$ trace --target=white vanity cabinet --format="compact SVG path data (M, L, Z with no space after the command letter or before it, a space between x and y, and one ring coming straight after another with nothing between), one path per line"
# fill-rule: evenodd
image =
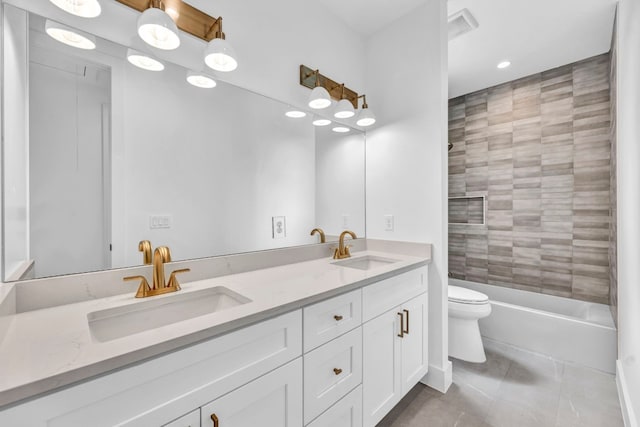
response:
M424 292L392 308L364 323L363 328L363 422L365 427L374 427L427 372L428 368L427 303L427 293ZM390 282L380 282L372 286L378 286L369 296L369 308L374 307L379 310L381 306L385 308L390 305L389 300L394 301L412 294L407 289L420 289L419 282L426 282L426 268L422 273L416 275L420 270L412 271L396 277ZM380 290L385 287L399 291L386 297L386 301L382 300L384 293ZM373 316L377 312L373 310L367 311L367 288L364 288L365 302L364 310Z
M420 267L304 307L163 355L126 367L0 411L0 426L25 427L109 426L178 427L373 427L427 373L427 267Z
M302 426L302 360L299 358L286 365L275 370L200 408L201 416L201 427L236 427L269 426L279 427L294 426Z

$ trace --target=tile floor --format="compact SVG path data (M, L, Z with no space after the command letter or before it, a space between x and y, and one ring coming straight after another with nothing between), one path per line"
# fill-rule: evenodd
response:
M448 392L444 395L419 383L376 427L590 427L617 427L623 425L614 376L572 364L558 361L491 341L485 340L487 359L486 364L476 364L453 360L453 383Z

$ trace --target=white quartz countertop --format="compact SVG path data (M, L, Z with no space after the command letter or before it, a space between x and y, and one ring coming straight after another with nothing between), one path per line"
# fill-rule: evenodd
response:
M427 264L428 258L368 250L353 254L352 259L368 255L389 258L398 261L367 270L363 270L335 265L332 259L324 258L181 284L182 290L176 293L141 299L134 298L134 294L125 294L4 316L5 330L0 343L0 408L60 387L120 368L133 363L204 340L354 289ZM223 286L251 300L247 303L179 322L103 342L92 336L87 315L95 311L188 293L216 286Z

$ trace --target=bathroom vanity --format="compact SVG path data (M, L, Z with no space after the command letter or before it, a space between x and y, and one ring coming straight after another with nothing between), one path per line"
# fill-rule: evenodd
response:
M6 373L0 380L0 425L25 426L125 425L130 426L253 426L373 426L427 373L427 265L430 261L429 244L422 253L365 249L339 262L326 257L183 283L180 292L137 300L132 293L92 299L4 316L0 361ZM20 291L14 288L5 298L15 298Z

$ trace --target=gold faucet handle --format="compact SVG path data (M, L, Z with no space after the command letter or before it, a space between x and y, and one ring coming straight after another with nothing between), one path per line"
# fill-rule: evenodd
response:
M143 298L148 296L150 291L151 290L147 280L144 276L139 275L135 276L123 277L123 281L130 281L139 280L140 284L136 293L135 298Z
M176 288L176 290L181 290L180 285L176 276L177 274L189 272L192 271L188 268L184 268L186 269L182 269L174 270L170 275L169 282L168 280L167 287L170 288Z
M351 256L350 251L350 247L351 249L352 245L346 245L345 248L345 254L344 252L345 257L349 257Z

